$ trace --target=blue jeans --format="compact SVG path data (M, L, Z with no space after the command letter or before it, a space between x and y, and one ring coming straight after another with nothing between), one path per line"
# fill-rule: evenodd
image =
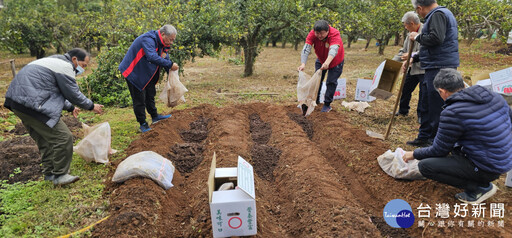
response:
M420 160L418 165L420 173L426 178L463 189L468 192L476 191L480 187L488 187L489 183L499 178L501 174L484 171L478 168L472 161L468 159L462 154L453 153L446 157L439 157L427 158Z
M333 100L337 85L337 81L340 76L341 76L343 69L344 61L341 62L341 63L332 68L327 70L323 70L321 78L320 85L316 101L318 105L320 101L320 94L321 86L327 72L328 70L328 73L326 83L326 92L324 98L324 105L329 106ZM322 64L318 59L317 59L315 63L315 71L321 68Z

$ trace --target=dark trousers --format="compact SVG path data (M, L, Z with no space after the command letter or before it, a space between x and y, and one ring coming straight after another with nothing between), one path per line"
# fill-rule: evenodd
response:
M474 192L480 187L488 187L489 183L499 178L501 174L495 173L487 172L480 169L470 160L459 154L452 154L446 157L425 158L419 161L419 170L424 177L446 184L463 189L467 192Z
M137 121L140 124L146 123L146 109L153 119L158 115L156 106L155 105L155 100L156 90L155 86L158 80L158 72L155 75L147 85L144 90L140 91L133 85L127 80L126 80L129 89L133 104L133 108Z
M415 75L411 75L409 72L406 76L400 100L399 113L405 115L409 113L410 108L409 104L412 97L412 94L416 87L417 87L418 83L422 82L423 80L424 75L423 74ZM421 88L420 91L419 99L418 103L417 110L416 110L418 118L420 118L421 102Z
M420 85L420 92L422 91L425 93L420 93L422 103L422 107L420 111L420 126L419 131L418 138L423 139L433 139L436 135L439 123L440 113L441 113L444 102L437 91L435 89L433 85L433 80L441 69L426 69L423 82Z
M327 72L328 72L326 83L326 92L324 98L324 105L329 106L333 100L337 85L337 81L340 76L341 76L343 69L344 61L341 62L341 63L336 66L332 68L327 70L323 70L321 78L320 85L316 101L318 105L320 101L320 96L321 86ZM322 64L318 59L317 59L315 63L315 71L321 68Z
M72 133L63 121L59 120L57 124L52 128L42 122L31 116L13 109L14 114L20 118L24 126L37 145L42 159L42 171L44 175L62 175L68 173L72 159L73 149L73 140Z

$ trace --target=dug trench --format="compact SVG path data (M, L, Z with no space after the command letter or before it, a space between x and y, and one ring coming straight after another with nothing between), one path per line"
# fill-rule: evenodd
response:
M153 130L144 134L127 148L127 155L150 149L169 158L176 167L173 182L175 186L166 191L147 178L135 178L120 184L108 183L104 194L110 198L109 219L95 226L92 237L212 237L207 186L207 180L213 153L217 153L217 167L235 167L239 155L254 165L255 175L258 237L413 237L456 236L463 231L468 236L504 237L512 235L510 228L476 227L469 229L450 227L392 229L382 219L384 207L388 201L399 198L408 201L414 211L420 204L455 203L452 196L457 190L431 181L400 181L387 176L379 167L376 158L390 148L386 143L366 136L364 129L352 126L343 112L332 111L328 113L315 112L307 118L300 118L300 110L294 106L285 106L261 103L256 103L219 108L209 105L174 112L172 117L153 126ZM508 204L504 222L510 221L510 210ZM193 141L188 138L191 133L202 140ZM183 162L189 158L193 163ZM114 166L120 162L115 160Z

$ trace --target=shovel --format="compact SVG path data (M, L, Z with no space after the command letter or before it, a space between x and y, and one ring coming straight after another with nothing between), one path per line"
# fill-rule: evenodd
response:
M412 51L414 47L414 41L410 39L408 54L405 66L405 71L403 74L402 79L395 103L393 112L389 123L383 140L387 140L388 137L392 126L397 109L401 96L403 89L404 84L406 77L408 68L409 68Z

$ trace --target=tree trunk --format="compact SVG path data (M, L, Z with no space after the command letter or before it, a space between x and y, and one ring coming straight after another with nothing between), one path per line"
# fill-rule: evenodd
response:
M353 37L349 35L348 38L348 43L347 48L350 48L351 46L352 40L353 42Z
M367 40L365 48L366 50L368 48L371 41L371 38L367 38L366 40Z
M390 36L386 36L384 40L384 44L385 46L389 45L389 41L391 37Z
M294 48L297 52L298 49L298 46L301 41L302 40L297 39L298 40L295 40L294 44Z
M45 57L45 50L42 48L41 48L35 53L37 54L36 57L37 59L41 59L41 58Z
M383 44L384 40L380 39L377 40L379 46L379 50L378 54L381 55L385 54L384 53L385 46L384 42Z
M285 40L283 40L282 44L282 48L285 48L286 46L287 41Z
M244 77L247 77L252 75L253 73L253 69L256 56L256 47L258 46L252 46L252 44L248 44L242 48L244 48L244 56L245 60L244 65L245 66L244 71Z
M244 54L244 67L245 65L244 72L244 77L247 77L252 75L253 74L255 58L257 57L258 51L257 46L258 48L257 36L255 36L249 35L248 37L242 40L241 44L243 48Z
M395 39L394 46L398 46L400 43L400 34L397 32L395 35Z

